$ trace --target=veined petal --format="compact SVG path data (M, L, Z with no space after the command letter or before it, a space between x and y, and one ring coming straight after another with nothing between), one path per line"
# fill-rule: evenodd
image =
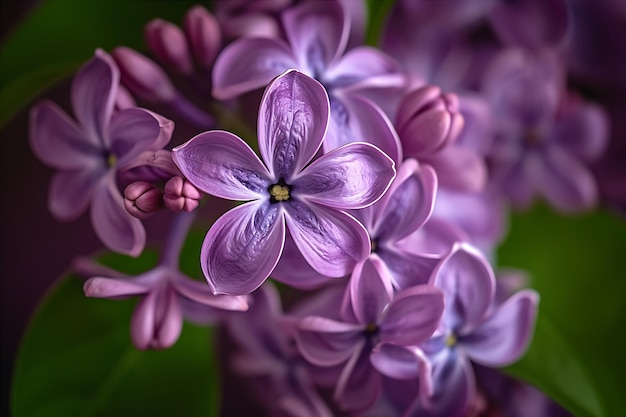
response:
M372 47L360 46L352 49L345 54L336 64L329 68L325 75L325 80L335 88L345 91L356 91L368 88L377 88L398 87L403 86L406 80L395 61L383 52Z
M444 296L441 290L430 285L418 285L398 293L389 306L380 325L380 333L381 341L393 343L404 346L418 346L430 338L439 325L444 311Z
M304 166L313 158L320 147L328 125L330 107L327 93L323 86L315 80L295 70L289 70L278 77L267 87L261 101L258 120L258 134L259 146L262 157L273 175L272 181L282 178L287 181L295 174L301 171Z
M485 322L469 335L458 339L465 351L472 360L483 365L491 367L499 367L508 365L519 359L524 353L530 342L534 328L537 312L538 294L531 290L522 290L512 296L496 309Z
M384 247L379 250L378 254L385 262L392 274L393 282L395 288L401 290L414 286L428 283L432 273L440 261L441 257L437 255L423 254L418 254L400 250L393 247Z
M483 322L485 316L493 302L495 294L495 279L493 271L487 260L479 252L469 245L463 243L454 245L449 255L444 257L433 273L432 279L435 285L444 291L446 303L444 318L444 323L447 328L461 334L470 332Z
M210 288L205 282L201 282L190 279L179 273L177 278L172 284L176 289L179 294L193 301L219 309L237 311L246 311L248 308L247 296L214 295Z
M87 140L92 141L93 145L107 149L110 145L108 137L108 125L114 108L120 77L119 70L110 56L101 49L97 49L93 58L80 68L73 80L71 90L71 98L73 110L79 123L84 127Z
M310 75L317 78L324 73L331 63L341 55L345 49L349 34L350 23L341 6L338 2L308 2L288 9L281 15L286 34L293 51L298 60L301 69Z
M124 199L115 184L114 178L115 172L109 171L105 177L96 185L91 206L91 221L96 233L105 246L114 251L136 257L140 255L144 248L146 237L145 230L140 220L130 215L126 210L123 203Z
M370 245L368 233L361 224L352 217L346 213L318 206L309 205L294 201L286 205L286 219L289 230L295 242L303 256L311 266L320 273L329 277L341 277L349 274L357 263L365 259L370 252Z
M169 141L174 127L173 122L147 110L139 108L128 108L115 113L111 119L109 128L110 148L111 152L119 158L117 162L121 168L142 152L150 149L155 150L163 148Z
M437 176L434 170L427 165L419 165L415 159L408 159L398 168L398 173L389 189L376 205L379 217L375 229L372 233L378 240L393 241L398 241L419 229L429 218L434 208L437 185Z
M285 237L285 227L283 215L278 207L267 203L251 202L234 208L220 217L209 230L204 240L200 256L202 269L214 294L243 295L250 293L261 285L271 273L280 258L283 248Z
M34 153L41 161L56 169L70 170L83 168L94 165L100 157L100 144L92 142L87 136L65 112L54 103L47 101L41 101L30 112L30 143Z
M378 324L384 310L392 300L393 295L393 291L390 274L385 265L376 254L372 254L363 262L358 263L355 267L349 283L349 287L351 303L354 314L359 323L366 325L376 325Z
M326 206L341 209L356 209L365 207L377 201L388 188L395 175L394 161L373 145L366 143L352 143L336 149L322 156L306 168L292 181L293 189L293 195Z
M331 124L323 143L323 148L325 153L348 143L357 142L366 142L375 145L385 153L398 165L402 160L402 147L396 131L391 122L382 110L372 101L364 97L354 94L344 94L334 96L331 102Z
M269 173L258 157L244 141L230 132L222 131L210 131L199 134L184 144L173 149L172 154L173 160L188 180L195 186L206 193L231 200L249 200L262 198L269 195L267 188L270 184L269 179Z
M49 198L48 205L51 212L56 219L63 221L70 221L79 217L88 207L98 183L107 172L103 170L95 169L87 169L67 171L60 171L54 174L52 178L49 190Z
M297 331L295 335L296 341L300 352L306 360L315 365L324 367L337 365L347 360L353 352L356 346L360 344L362 337L363 326L356 324L340 322L323 317L313 316L308 316L299 320L297 324Z
M245 92L266 86L273 78L290 68L298 68L297 62L288 45L279 40L266 38L245 38L234 42L226 47L218 56L213 69L213 97L222 100L234 98Z

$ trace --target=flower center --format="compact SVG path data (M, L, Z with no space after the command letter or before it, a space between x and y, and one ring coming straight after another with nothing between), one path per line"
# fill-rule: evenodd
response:
M371 251L372 253L376 253L379 247L378 248L378 243L376 239L371 239L370 242L371 247Z
M456 334L451 333L446 337L445 342L446 346L451 348L451 347L455 346L457 342L457 337L454 335Z
M525 140L528 145L532 147L535 147L541 144L542 140L542 136L540 134L537 130L533 128L530 128L526 130L525 135Z
M117 162L117 158L115 154L111 153L109 153L107 157L107 166L110 168L114 167Z
M273 203L281 202L289 200L290 196L290 188L282 178L275 184L271 185L268 189L270 196L270 202Z
M365 333L370 336L371 336L377 333L379 329L377 324L375 323L368 323L366 327L365 328Z

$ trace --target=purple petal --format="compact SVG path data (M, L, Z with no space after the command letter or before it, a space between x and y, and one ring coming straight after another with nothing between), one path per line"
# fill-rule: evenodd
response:
M108 148L108 125L114 108L120 76L119 71L111 57L103 50L97 49L93 58L80 68L73 80L71 90L71 100L74 113L80 124L84 127L87 140L91 141L93 145Z
M380 325L380 333L381 341L406 346L417 346L429 339L438 327L444 310L444 296L441 290L429 285L419 285L398 293L389 306Z
M367 142L376 146L389 156L398 165L402 159L402 151L401 144L395 129L391 122L382 110L369 99L355 94L346 94L339 97L333 97L331 104L331 124L327 135L323 143L323 148L325 153L348 143L357 142Z
M110 151L119 158L118 163L121 168L142 152L146 150L157 150L163 148L169 141L174 128L173 122L147 110L136 108L129 108L116 112L111 119L109 130L110 144Z
M266 89L260 104L258 123L258 135L260 152L276 181L281 178L288 181L293 174L299 173L302 169L315 155L320 147L328 125L330 107L327 94L323 86L315 80L297 71L290 70L275 79Z
M315 270L328 277L341 277L349 274L357 263L365 259L370 254L370 245L368 233L361 224L348 214L340 211L328 209L317 205L313 206L297 202L293 202L286 205L286 219L289 230L302 255Z
M337 63L327 70L325 78L334 88L341 89L342 92L354 92L370 88L377 88L400 87L404 85L405 81L405 76L401 73L397 64L393 59L381 51L372 47L360 46L352 49L345 54Z
M285 31L293 52L296 56L302 70L316 78L323 74L330 64L342 54L345 48L349 33L349 22L343 12L341 5L337 2L308 2L288 9L283 13L282 18Z
M471 365L468 361L453 352L446 361L438 365L434 370L434 395L428 399L429 404L420 408L416 414L420 416L431 417L462 417L466 416L468 411L470 400L474 398L475 392L475 380Z
M537 166L540 171L536 173L536 185L546 199L559 210L566 212L576 212L591 208L596 202L598 197L596 183L588 168L561 149L553 146L545 149L541 155L542 163Z
M92 169L82 170L62 171L55 173L52 178L49 190L49 199L48 203L49 209L55 218L62 221L70 221L79 217L87 208L94 194L94 190L104 174L104 170Z
M179 294L191 300L201 304L224 310L240 311L244 311L248 310L248 302L246 296L214 295L210 288L206 283L193 280L188 278L180 273L173 284Z
M390 302L393 296L390 273L377 255L373 254L363 262L358 263L355 267L351 277L349 287L351 303L355 316L359 323L377 325L384 310Z
M244 295L250 293L261 285L271 273L277 263L282 252L285 238L285 227L283 215L276 206L265 203L250 202L234 208L220 217L209 230L204 240L200 256L203 272L214 294Z
M218 99L223 100L234 98L243 93L265 86L275 77L290 68L298 68L297 62L290 49L284 42L275 39L259 38L244 38L229 45L218 55L213 70L213 96Z
M100 240L111 250L136 257L143 251L146 238L145 230L140 220L130 215L124 207L124 199L114 183L114 172L109 172L106 177L102 179L95 189L91 206L91 222Z
M443 214L441 219L434 217L430 217L428 221L417 231L398 242L395 246L406 252L422 255L429 255L442 256L448 254L455 242L469 242L469 236L457 226L446 219L446 215ZM438 197L443 193L439 190ZM436 209L434 215L438 213Z
M148 293L150 286L135 279L123 278L94 277L87 280L83 287L84 292L87 297L102 298L113 298L124 297Z
M199 134L184 144L173 149L172 158L181 171L192 184L206 193L231 200L251 200L269 197L267 189L270 183L269 178L270 174L254 152L243 140L231 133L223 131L210 131Z
M74 121L67 116L65 112L52 102L44 101L37 104L30 112L30 143L34 153L40 160L50 166L58 169L71 170L92 166L97 163L100 156L100 144L92 142L79 128Z
M471 334L459 340L471 360L486 366L493 367L507 366L520 358L526 350L530 342L534 328L537 311L537 306L539 298L537 293L531 290L522 290L512 296L496 309L491 316Z
M434 155L424 159L425 162L433 167L437 173L438 178L440 185L464 191L476 192L483 189L487 180L487 168L484 160L479 154L472 150L453 144Z
M410 347L400 346L390 343L380 343L375 347L370 356L370 361L375 368L384 375L391 378L404 380L409 379L419 378L420 388L427 387L426 394L432 393L431 368L431 364L421 350L416 347Z
M434 170L426 165L419 165L415 159L408 159L399 167L397 176L386 193L376 205L376 209L380 214L375 230L370 231L380 241L398 241L419 229L429 218L434 208L437 185L437 176Z
M491 165L493 181L510 199L513 204L519 208L524 208L529 206L535 196L536 190L534 178L539 170L536 168L540 163L536 152L532 152L525 156L513 161L494 161Z
M152 291L138 303L131 320L131 334L133 342L138 349L144 350L149 348L158 349L163 349L172 346L178 338L182 330L182 323L183 321L182 312L175 293L172 289L166 286L157 288Z
M592 160L602 154L606 147L608 139L609 122L607 115L601 107L591 104L582 103L574 106L557 122L551 139L558 143L570 152L583 160Z
M417 285L426 284L440 260L440 256L434 255L413 253L397 249L393 248L381 248L377 254L385 261L387 266L392 273L394 287L401 290Z
M340 364L348 359L354 351L356 347L362 343L363 335L362 337L363 326L356 324L340 322L323 317L309 316L299 320L297 324L297 331L295 335L299 350L305 359L314 365L326 367Z
M395 175L394 163L389 157L374 146L366 143L352 143L336 149L322 156L315 161L293 180L294 196L326 206L341 209L356 209L365 207L373 203L380 198L390 185Z
M337 382L334 393L334 399L342 410L355 412L364 411L372 407L378 399L382 390L382 381L381 376L370 363L369 356L369 349L360 347L355 349L352 356L344 368Z
M456 244L449 255L444 258L433 274L434 284L445 292L446 308L444 315L444 323L447 329L463 333L476 328L483 320L493 301L495 292L495 280L493 272L487 260L472 247L466 244Z

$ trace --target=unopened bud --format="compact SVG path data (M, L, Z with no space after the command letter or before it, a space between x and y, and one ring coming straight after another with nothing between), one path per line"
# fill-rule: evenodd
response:
M463 118L459 111L458 97L451 93L443 94L438 86L426 86L413 91L406 96L401 103L396 120L396 127L406 156L418 158L436 153L455 141L462 129L463 125Z
M169 22L159 19L155 19L146 25L144 33L147 44L159 61L176 72L185 75L189 75L194 72L193 63L185 35L179 27Z
M189 182L181 177L176 176L167 181L164 188L164 193L163 200L166 207L175 212L179 213L183 211L190 212L194 210L198 207L201 196L200 191Z
M150 183L143 181L139 181L129 184L124 191L124 204L127 211L135 217L142 219L148 217L162 207L163 207L163 192Z
M208 11L203 7L198 5L190 9L186 15L184 21L184 28L193 54L197 62L205 69L210 70L212 67L221 45L222 39L220 28L216 18Z
M119 47L113 50L112 55L119 67L123 83L132 93L141 99L153 103L164 103L172 101L176 97L177 92L167 75L159 66L147 57L138 52L126 47Z

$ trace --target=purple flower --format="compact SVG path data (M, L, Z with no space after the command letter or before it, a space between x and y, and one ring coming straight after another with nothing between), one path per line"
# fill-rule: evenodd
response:
M101 50L97 50L94 57L77 72L72 85L72 106L78 123L71 119L56 105L48 101L37 104L31 111L30 135L31 145L36 156L46 164L59 170L52 179L49 198L49 208L56 219L68 221L75 219L91 205L91 221L97 235L109 249L134 256L139 256L145 244L145 231L140 220L130 215L124 207L124 199L116 184L118 173L136 164L136 160L146 151L154 151L160 149L169 141L173 128L172 122L144 109L128 108L113 112L118 93L119 71L108 54Z
M381 373L394 378L408 379L420 376L427 377L430 370L422 353L417 347L431 336L438 326L444 308L442 291L432 286L418 285L400 292L394 296L390 281L389 272L380 258L375 255L358 264L345 296L340 321L321 316L307 316L300 319L297 324L296 340L303 356L314 365L324 367L343 366L335 387L334 398L345 410L363 410L373 405L381 391ZM422 388L427 389L429 383L425 380Z
M369 239L363 226L342 210L361 208L372 204L385 192L395 175L394 162L376 147L365 143L353 143L337 149L310 163L320 147L328 124L329 102L324 88L315 80L297 71L287 71L275 80L266 90L260 106L258 124L259 147L264 164L242 139L226 131L213 131L202 133L173 151L174 161L192 184L206 193L232 200L253 200L231 210L218 219L206 235L201 252L202 269L214 293L246 294L260 286L271 273L282 254L287 227L303 257L317 272L330 277L341 277L350 272L354 265L369 255Z
M523 290L515 294L499 305L494 304L495 281L493 272L489 264L477 251L465 244L455 245L449 255L444 258L433 274L433 283L444 291L446 304L441 326L435 335L422 348L432 361L434 393L428 404L421 404L417 415L454 417L465 415L470 400L474 397L475 387L472 362L489 367L499 367L508 365L519 359L525 351L530 341L534 327L538 300L537 292L529 290Z

